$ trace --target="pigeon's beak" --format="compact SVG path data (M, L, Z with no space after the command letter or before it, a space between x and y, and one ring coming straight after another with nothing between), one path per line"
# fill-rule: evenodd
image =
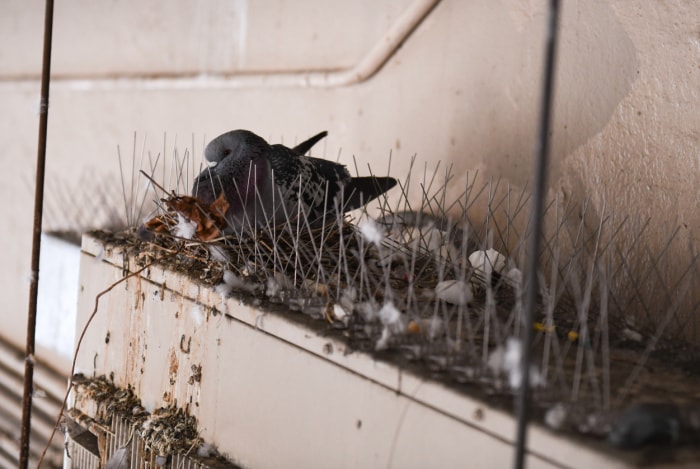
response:
M207 164L209 168L214 168L217 164L219 162L215 161L207 161Z

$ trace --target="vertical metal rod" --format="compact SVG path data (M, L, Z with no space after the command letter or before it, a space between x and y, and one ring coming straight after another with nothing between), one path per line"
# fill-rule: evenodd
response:
M554 76L559 14L559 0L550 0L547 18L544 71L539 128L535 151L535 185L533 199L532 224L533 230L529 243L529 256L526 267L528 280L526 294L524 332L521 344L521 362L520 362L522 381L517 397L516 406L517 426L514 465L516 469L523 469L526 445L528 421L531 353L531 347L533 332L534 312L538 289L537 277L544 211L544 201L547 185L548 160L550 139L549 138L553 100Z
M47 0L45 7L43 56L42 63L41 94L39 113L39 127L37 161L35 188L34 220L32 245L31 271L27 328L24 385L23 393L19 467L27 469L29 461L29 450L31 427L31 420L35 343L35 339L40 250L43 208L46 144L49 100L49 92L53 15L53 0Z

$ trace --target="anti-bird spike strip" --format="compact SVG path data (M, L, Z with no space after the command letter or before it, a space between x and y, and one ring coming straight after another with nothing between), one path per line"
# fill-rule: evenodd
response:
M194 278L222 286L221 291L239 290L271 302L279 302L346 331L357 347L401 355L454 383L473 383L496 395L510 396L518 382L515 351L523 327L535 328L534 397L549 426L606 437L615 418L634 398L669 398L643 370L652 365L679 373L700 359L697 344L700 280L697 249L678 243L678 230L671 230L660 250L650 250L645 235L654 228L644 219L618 216L604 207L597 214L590 202L552 199L547 207L536 324L523 324L521 294L525 281L521 273L529 232L530 196L499 179L487 179L477 174L467 178L458 196L450 169L420 170L413 166L402 182L386 177L351 178L345 167L323 160L304 156L326 133L319 134L293 148L269 144L251 132L237 130L216 138L205 148L205 159L214 166L201 172L192 185L194 197L170 195L160 207L156 223L148 222L156 234L153 244L139 249L180 248L183 254L178 262L190 263ZM697 377L673 389L677 400L691 400L700 383ZM206 239L182 224L210 220L213 227ZM370 219L364 204L377 199L378 213ZM614 440L633 445L628 438L617 433ZM183 188L183 173L173 178ZM176 233L192 238L185 243ZM362 209L349 216L349 209Z

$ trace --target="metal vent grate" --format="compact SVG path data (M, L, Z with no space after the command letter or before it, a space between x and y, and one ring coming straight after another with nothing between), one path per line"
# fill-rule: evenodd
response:
M166 455L159 455L154 451L149 450L140 432L141 423L117 412L111 413L110 426L102 425L78 409L74 408L67 412L64 421L67 428L68 456L65 467L84 469L106 467L120 468L125 467L141 469L154 468L201 469L211 468L216 469L237 467L218 458L195 459L199 447L193 447L186 453L176 452ZM81 387L76 387L76 402L80 402L83 409L97 409L100 404L88 397L79 395Z

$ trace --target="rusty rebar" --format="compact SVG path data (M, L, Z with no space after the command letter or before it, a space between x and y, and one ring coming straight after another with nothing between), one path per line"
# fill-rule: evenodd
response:
M41 85L41 93L39 113L39 126L35 192L30 286L27 325L26 348L21 430L19 468L27 468L29 461L34 364L38 285L39 279L39 268L43 207L46 150L48 115L51 54L53 18L53 0L47 0L45 6L43 51Z

